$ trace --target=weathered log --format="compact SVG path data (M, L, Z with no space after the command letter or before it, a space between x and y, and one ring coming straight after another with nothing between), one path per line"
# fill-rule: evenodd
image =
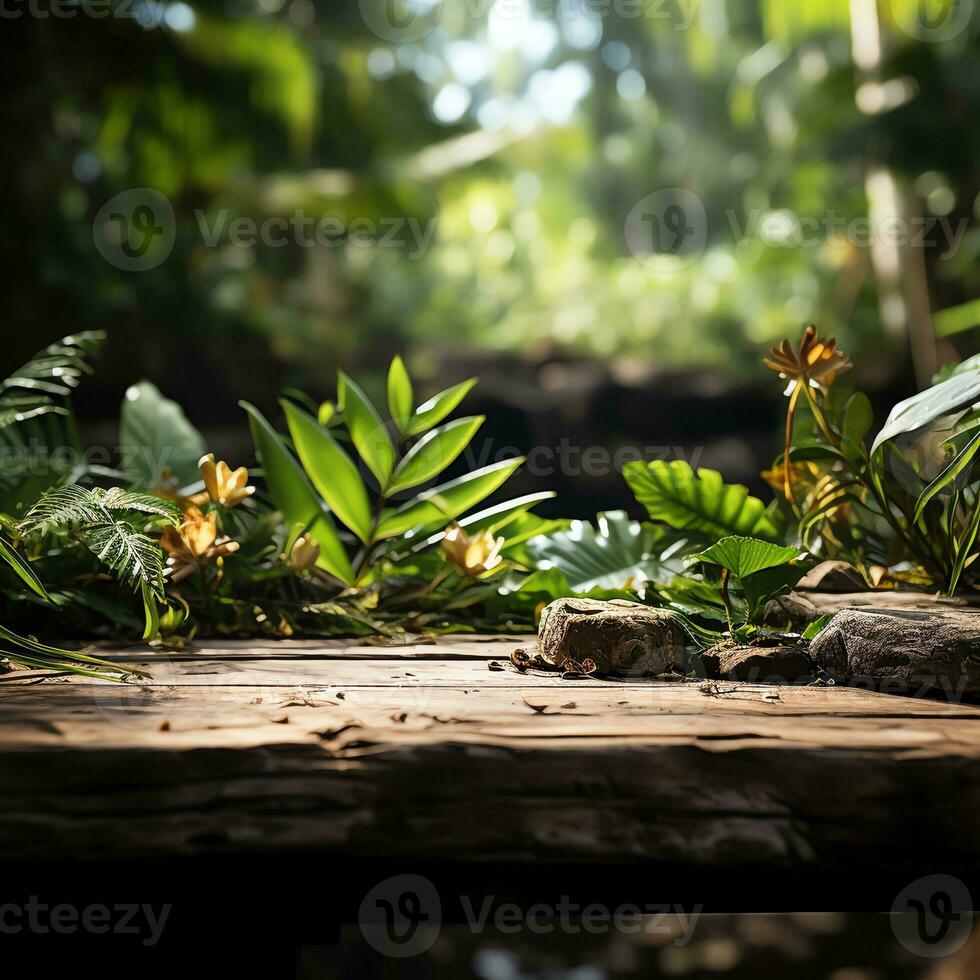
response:
M811 645L810 654L816 663L833 676L846 681L919 689L928 688L959 694L980 694L980 611L944 609L931 612L881 609L877 611L849 610L838 613Z
M615 672L634 676L653 676L665 673L676 665L683 670L686 635L677 618L672 612L622 600L605 601L577 598L567 598L552 602L543 610L539 630L538 652L545 661L560 667L570 661L576 664L594 663L597 673Z

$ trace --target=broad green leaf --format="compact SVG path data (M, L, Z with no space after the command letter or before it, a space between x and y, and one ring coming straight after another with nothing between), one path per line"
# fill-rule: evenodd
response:
M528 542L527 550L540 571L555 568L562 573L574 592L587 592L594 588L622 590L639 588L644 581L667 581L684 571L683 561L677 557L664 556L658 545L658 537L653 528L630 520L625 512L612 512L597 515L598 531L587 522L573 521L570 529L547 537L537 537Z
M791 565L787 564L764 569L740 579L740 585L744 593L748 607L747 619L751 619L762 604L769 600L785 594L800 580L807 570L807 565Z
M952 376L946 380L897 404L892 410L885 425L876 438L871 450L872 456L887 442L899 435L925 427L938 418L969 406L980 399L980 364L976 364Z
M338 384L340 406L354 445L382 488L386 486L394 464L395 452L389 433L377 411L360 386L344 372L340 372Z
M189 486L199 481L198 460L208 451L203 436L188 420L178 403L166 398L151 382L142 381L127 389L121 411L120 436L122 466L134 484L149 490L159 487L165 471L172 473L179 487Z
M852 458L860 458L860 453L857 447L861 446L865 437L873 424L873 410L869 399L863 392L856 392L849 399L844 410L842 421L842 433L850 445L854 447Z
M423 533L433 526L445 525L470 509L494 492L521 466L525 459L521 457L492 464L424 492L406 504L385 514L380 523L376 535L377 539L391 538L405 533L417 527Z
M404 432L413 413L413 388L409 375L400 356L394 356L390 366L387 382L387 392L389 413L400 432Z
M396 469L388 489L390 495L426 482L448 467L467 446L485 420L485 416L475 416L456 420L423 436L404 457Z
M39 596L50 601L50 597L28 562L18 553L16 549L2 538L0 538L0 560L5 561L26 585Z
M334 404L328 401L322 402L317 411L317 421L323 427L327 427L336 414L336 410Z
M252 405L243 401L238 404L247 412L257 454L263 467L265 482L274 505L282 513L287 525L298 525L309 534L321 548L317 565L346 584L353 584L354 574L342 543L338 536L333 523L299 464L289 451L280 436L259 411Z
M798 548L780 546L769 542L750 537L736 536L727 536L694 557L699 561L721 566L740 579L765 569L781 566L805 556Z
M372 521L369 498L356 466L332 436L311 417L292 403L285 400L281 402L297 453L307 474L332 511L364 543L370 542Z
M405 435L412 436L426 431L436 425L448 416L461 402L477 382L477 378L471 378L439 393L418 407L409 422L405 430Z
M980 447L980 430L979 428L966 445L946 466L940 473L923 491L916 503L913 519L916 523L921 517L926 507L932 499L944 489L949 486L970 467Z
M696 475L688 463L680 460L669 462L659 460L648 463L637 461L626 464L623 471L626 480L639 502L645 506L652 519L662 521L679 530L688 530L721 536L735 534L776 538L777 529L763 502L750 495L745 486L725 484L717 470L699 469Z

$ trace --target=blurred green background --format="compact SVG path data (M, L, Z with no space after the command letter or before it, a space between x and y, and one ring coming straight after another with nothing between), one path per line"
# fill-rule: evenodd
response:
M102 372L80 395L81 415L110 423L126 385L147 376L180 402L221 451L248 453L239 397L272 409L282 384L329 396L338 365L377 383L392 354L402 351L424 389L480 372L484 380L474 407L493 411L499 447L578 445L667 447L748 482L778 451L779 393L758 363L767 346L813 320L856 360L855 377L883 407L927 381L938 364L975 351L980 314L980 16L971 0L180 0L6 0L3 90L5 361L11 368L44 343L73 330L103 327L111 334ZM619 504L628 497L614 474L577 475L562 472L527 477L529 487L558 486L575 512ZM137 188L158 191L173 212L139 211ZM140 267L120 268L120 247Z

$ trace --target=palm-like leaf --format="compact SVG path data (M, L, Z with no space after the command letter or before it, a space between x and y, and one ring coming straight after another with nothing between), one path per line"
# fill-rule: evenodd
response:
M745 486L725 484L717 470L699 469L696 474L687 462L677 461L630 462L623 468L624 477L640 503L644 505L652 519L663 521L676 529L721 536L737 534L773 539L778 531L770 512L762 501L750 495Z
M598 531L587 522L573 521L570 530L534 538L528 542L527 551L540 570L555 568L562 572L573 591L586 592L594 588L621 589L640 586L644 581L668 581L685 569L681 556L686 542L670 536L670 532L630 520L625 512L611 512L597 515Z

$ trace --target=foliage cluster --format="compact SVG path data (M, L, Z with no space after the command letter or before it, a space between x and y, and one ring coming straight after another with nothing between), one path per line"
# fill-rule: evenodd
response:
M285 391L281 404L286 430L281 432L253 405L242 401L261 468L253 472L216 460L182 410L146 381L130 387L121 411L119 468L91 465L77 439L71 397L103 340L97 333L64 338L0 384L0 437L10 459L0 484L0 585L7 600L0 636L4 658L23 665L122 675L127 669L43 644L15 628L45 608L58 610L61 633L139 633L150 642L179 645L199 635L288 637L530 629L542 605L564 595L637 599L681 613L697 645L729 636L746 642L771 627L774 606L820 559L849 561L871 587L915 586L953 590L976 586L980 480L980 358L950 368L927 390L897 405L869 447L865 442L874 422L866 396L844 390L838 379L851 365L846 356L809 326L797 348L784 341L765 362L787 382L786 444L766 476L778 492L768 504L709 469L694 470L685 461L630 462L623 475L649 519L635 522L624 512L599 513L595 523L540 518L533 511L551 492L490 503L524 461L515 457L445 478L481 428L482 416L452 417L476 382L473 378L420 401L401 358L391 361L383 410L349 375L339 373L336 402L317 404L299 391Z

